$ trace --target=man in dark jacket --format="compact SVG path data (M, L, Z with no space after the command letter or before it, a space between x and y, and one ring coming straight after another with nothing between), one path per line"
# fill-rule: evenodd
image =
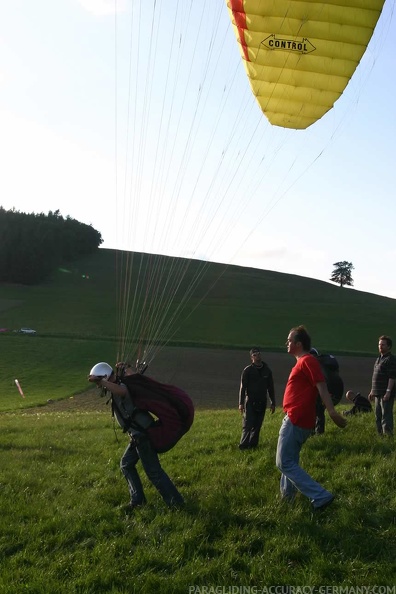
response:
M372 387L369 396L370 401L375 400L375 405L376 425L378 434L392 436L394 423L393 418L393 409L395 397L396 363L396 358L391 352L392 344L392 340L389 336L381 335L378 344L379 355L374 364L372 380Z
M250 355L252 363L244 369L241 376L241 380L239 396L239 410L243 414L242 433L239 448L242 450L256 447L258 444L260 430L264 419L267 406L267 393L271 402L271 414L275 409L275 396L272 372L268 366L261 358L260 348L254 346L250 351Z

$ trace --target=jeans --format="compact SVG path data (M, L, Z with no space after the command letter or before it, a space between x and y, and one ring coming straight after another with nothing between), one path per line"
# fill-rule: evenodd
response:
M146 436L142 435L131 440L124 453L121 459L120 466L122 472L128 484L130 494L131 504L141 504L145 502L145 497L143 487L138 473L136 467L137 461L141 460L143 467L148 478L158 491L166 503L170 507L176 507L182 505L184 502L183 498L169 477L162 468L157 453L153 448L149 440Z
M312 430L301 428L293 424L286 415L279 431L278 443L276 457L276 464L281 473L280 485L281 497L291 501L294 499L297 490L309 498L314 508L318 508L330 501L333 497L331 493L323 488L320 484L313 480L299 465L299 458L301 447L312 434Z
M388 401L384 401L382 397L375 397L375 408L376 424L377 430L380 435L393 435L394 422L393 421L393 417L394 395Z

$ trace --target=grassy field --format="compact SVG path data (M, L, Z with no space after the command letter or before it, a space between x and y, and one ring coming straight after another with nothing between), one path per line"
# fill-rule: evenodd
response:
M396 505L395 452L393 442L376 437L372 415L352 419L345 431L330 425L325 435L311 438L303 448L302 465L316 478L336 494L336 502L319 516L313 513L307 500L300 496L293 506L282 504L278 497L279 474L274 465L277 434L282 418L280 411L266 418L259 449L252 452L240 452L237 447L241 421L234 411L208 411L199 413L191 430L174 449L163 456L163 465L186 497L186 509L169 513L152 486L143 478L149 504L128 517L122 507L127 501L127 487L117 464L127 442L121 432L117 441L108 416L104 413L52 414L11 413L1 416L0 453L1 485L0 592L37 594L166 593L191 593L193 588L218 588L245 587L244 592L259 592L261 588L277 585L309 586L314 587L395 585L394 561L396 530Z
M46 403L48 399L62 399L87 389L87 375L92 364L91 362L106 359L114 361L114 342L99 340L87 340L75 338L63 338L15 335L10 337L2 336L2 360L5 372L0 380L0 410L11 410L26 406L34 406ZM16 378L19 382L28 398L22 399L19 394L14 382Z
M327 586L391 586L389 591L372 590L377 594L395 594L396 483L394 442L376 437L373 414L351 419L345 431L328 424L325 435L310 439L303 449L302 466L336 495L336 502L321 515L312 514L308 501L301 496L291 508L279 502L279 474L274 464L277 436L282 418L281 409L266 418L260 446L255 452L240 452L237 447L242 422L236 410L198 410L192 429L173 450L163 456L164 466L186 497L186 509L170 513L143 476L149 503L131 517L124 514L128 490L117 465L127 442L121 433L114 434L109 412L48 412L47 400L62 399L85 390L87 370L95 360L114 360L116 349L114 253L104 250L68 272L59 271L49 283L36 287L2 286L0 297L0 327L12 329L30 325L39 332L34 338L10 332L0 334L3 371L0 378L0 555L1 561L0 594L190 593L217 592L256 594L266 587L282 585L323 588ZM256 342L273 351L282 349L289 327L304 322L316 338L315 346L340 353L375 353L378 335L384 333L396 336L396 301L295 276L231 267L225 271L216 264L208 271L207 284L219 279L212 292L182 325L174 339L178 344L246 349ZM17 377L29 396L23 401L14 385ZM44 405L31 411L21 407Z
M396 336L396 300L344 288L320 281L286 274L232 266L226 268L219 264L210 264L195 295L189 302L173 340L180 344L223 346L227 348L245 348L259 340L262 347L274 350L282 348L289 328L303 322L315 337L318 349L324 347L332 352L371 353L381 333ZM59 270L48 283L35 287L1 286L0 301L0 327L13 329L28 326L35 328L40 336L99 340L116 338L116 304L115 253L110 250L99 250L97 254L80 262L68 271ZM201 263L192 260L185 281L186 285L194 278ZM211 285L214 285L207 297L200 301ZM165 260L165 267L171 265Z
M258 342L264 350L283 351L285 339L290 328L299 323L305 323L314 338L316 348L335 353L360 354L376 354L378 336L383 333L396 336L396 300L338 287L330 284L301 277L259 270L213 264L208 267L195 299L191 299L189 309L173 339L174 344L194 346L208 346L229 349L247 349ZM80 262L69 269L60 269L48 283L32 287L2 284L0 295L0 327L11 331L0 335L2 361L5 371L0 378L0 411L27 404L19 399L14 382L16 378L29 389L29 405L45 403L47 399L64 398L86 389L86 377L93 361L102 360L115 361L117 351L116 322L115 253L110 250L99 250L97 254ZM37 337L18 335L12 330L28 325L38 331ZM197 273L200 262L191 262L187 282ZM195 306L211 285L212 290L195 310Z

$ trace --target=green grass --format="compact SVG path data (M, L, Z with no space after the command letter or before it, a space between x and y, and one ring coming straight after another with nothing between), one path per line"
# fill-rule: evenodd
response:
M18 409L28 405L44 404L47 399L67 398L87 388L86 377L93 361L104 360L115 362L117 352L115 251L99 249L97 254L81 261L67 272L59 269L50 281L38 286L2 285L0 296L0 326L13 330L27 325L38 330L37 336L24 336L12 332L0 333L0 346L4 371L0 377L0 410ZM375 354L378 336L383 333L396 336L396 300L340 288L331 284L296 276L231 266L227 268L218 264L211 264L195 297L190 302L191 315L186 317L173 338L173 344L196 346L213 346L227 348L246 348L257 342L266 350L284 350L284 341L291 326L304 322L312 335L316 347L335 353ZM190 281L203 263L192 261L187 276ZM26 401L20 398L14 383L16 377L29 397ZM208 287L214 285L213 289L197 308L193 309ZM165 258L165 265L170 267L169 260Z
M211 587L290 585L320 586L393 585L396 526L396 508L395 451L393 442L376 437L372 414L352 419L343 432L330 424L325 435L308 440L302 451L302 466L337 495L335 504L319 515L312 514L308 501L301 496L293 506L282 504L278 497L279 474L274 464L277 435L282 417L280 412L266 418L259 448L253 452L240 452L237 447L240 431L240 416L233 411L203 411L198 413L192 429L173 450L163 456L163 464L186 498L186 510L169 512L142 472L148 505L128 518L122 507L127 501L127 486L119 470L119 460L127 442L121 432L117 443L108 413L14 413L1 415L0 450L1 485L0 553L1 559L0 592L50 594L152 593L189 592L192 586Z
M171 339L178 344L221 346L227 348L245 348L258 341L264 349L282 350L289 328L303 322L312 334L316 347L336 353L375 353L378 336L385 333L396 337L396 300L344 288L328 283L298 276L234 266L225 267L219 264L210 264L197 290L175 328L175 334ZM82 260L68 272L58 271L50 281L37 287L2 285L0 296L0 327L15 329L25 325L35 328L41 337L72 338L98 340L115 340L117 333L117 304L115 252L111 250L99 250L94 256ZM202 264L198 261L191 261L186 278L186 284L195 278ZM172 260L164 258L165 271L170 270ZM213 288L201 303L206 290L214 284ZM5 337L0 336L0 345Z
M58 400L72 396L88 388L87 377L93 361L106 360L114 360L115 347L113 342L101 340L87 340L75 338L68 339L36 336L13 335L0 337L3 346L2 357L4 372L0 378L0 411L9 410L44 404L50 399ZM15 384L14 379L18 379L26 397L25 400L20 396Z
M33 414L23 407L46 404L47 400L75 397L87 387L86 376L93 361L114 360L117 349L114 253L102 249L94 257L86 259L67 273L60 270L49 283L35 287L2 285L0 297L1 328L35 327L37 337L1 333L0 422L0 593L68 594L201 592L236 586L261 588L272 585L317 586L393 585L396 522L395 443L376 437L373 414L352 419L344 432L328 424L325 436L310 439L303 449L302 466L337 495L336 503L320 516L312 516L308 501L301 497L292 508L282 504L278 496L279 474L274 464L277 435L282 417L281 411L266 418L259 450L239 453L240 417L236 411L198 411L192 429L174 449L163 456L164 466L186 497L186 510L170 513L144 477L149 504L129 518L121 507L127 500L127 488L119 470L119 460L126 444L124 435L115 438L109 413L53 413L43 407ZM207 273L207 286L219 279L212 292L180 327L173 340L178 344L222 346L226 348L245 348L258 341L265 349L282 350L289 327L304 322L314 337L315 346L335 352L374 354L379 334L396 335L396 301L300 277L235 267L212 266ZM18 378L28 397L22 400L13 379Z

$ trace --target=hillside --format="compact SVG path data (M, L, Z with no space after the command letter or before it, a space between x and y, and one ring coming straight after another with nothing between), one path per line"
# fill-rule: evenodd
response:
M294 275L241 267L190 261L185 278L186 284L201 275L202 279L181 317L180 327L172 338L174 344L202 345L231 348L243 348L254 343L271 350L282 350L288 330L296 324L304 323L310 332L317 348L346 353L375 353L378 336L383 333L396 336L396 300L354 290L341 288L324 282ZM49 282L36 286L2 285L0 301L0 327L14 329L24 326L34 327L40 336L92 339L113 339L117 333L116 321L117 303L115 254L113 250L100 249L94 256L82 260L70 269L60 269ZM175 263L185 266L188 261L161 257L164 275L175 269Z

